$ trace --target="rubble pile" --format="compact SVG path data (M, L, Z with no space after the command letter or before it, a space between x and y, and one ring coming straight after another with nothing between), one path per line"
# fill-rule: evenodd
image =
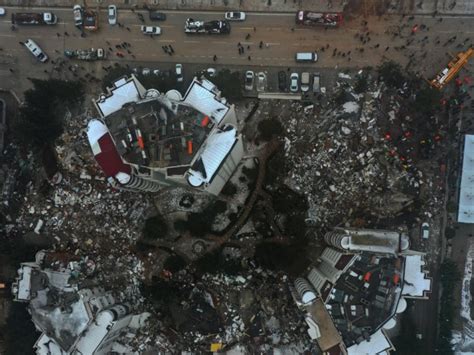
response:
M245 347L247 352L262 352L274 349L283 349L295 354L310 350L314 347L304 334L306 330L304 320L298 310L289 291L287 275L285 275L256 268L246 273L233 275L219 273L215 274L206 273L196 282L190 282L190 272L182 271L173 276L172 281L181 286L175 311L171 308L173 324L163 324L155 330L162 333L171 328L178 329L180 336L173 341L174 350L208 352L210 344L222 344L222 350L228 350L237 344ZM149 345L162 349L159 344L164 345L163 335L159 335L155 343L150 339Z
M403 161L393 159L389 153L394 150L390 143L384 136L384 129L398 112L401 105L393 95L389 101L392 109L388 114L384 113L386 101L383 91L383 84L379 84L374 90L364 95L356 95L345 82L345 92L344 103L335 103L324 108L317 114L297 103L291 104L291 117L286 117L286 131L284 137L286 162L289 166L289 172L284 182L293 189L305 194L310 202L310 220L322 228L328 227L363 215L384 218L395 216L418 196L421 185L432 182L414 166L406 166Z

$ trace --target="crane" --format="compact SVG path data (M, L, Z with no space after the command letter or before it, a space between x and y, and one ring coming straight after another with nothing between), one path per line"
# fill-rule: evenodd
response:
M474 54L474 48L470 48L464 52L460 52L455 56L453 58L448 64L445 68L438 73L435 78L428 81L431 86L440 90L453 79L456 74L467 64L470 57Z

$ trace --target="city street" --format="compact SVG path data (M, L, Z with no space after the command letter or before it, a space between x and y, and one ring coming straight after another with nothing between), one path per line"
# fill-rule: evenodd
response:
M86 37L80 37L80 31L73 25L73 16L71 8L51 10L60 18L56 26L17 26L16 31L11 30L10 13L23 10L8 7L6 16L0 19L0 74L4 88L10 89L18 86L18 81L28 77L44 77L51 71L52 63L44 64L37 62L20 43L31 37L54 60L63 56L64 49L80 49L92 47L108 49L108 60L128 63L133 62L159 68L161 62L182 63L213 63L213 57L217 57L216 64L267 67L271 66L292 67L307 67L307 64L297 64L294 59L295 53L303 51L318 51L319 61L311 66L313 70L321 68L358 68L377 65L385 59L392 59L404 65L410 63L410 69L430 77L449 61L447 54L462 50L470 44L469 37L474 31L462 31L464 38L455 38L446 46L442 45L461 32L459 30L472 28L473 18L447 17L442 20L430 16L411 18L398 16L370 17L366 26L362 18L345 21L340 28L295 27L295 14L275 13L248 13L246 22L231 22L231 35L185 35L184 22L189 17L201 20L222 19L223 13L202 12L165 11L168 20L161 22L153 22L148 19L148 13L141 11L147 25L159 25L162 29L162 35L151 38L142 34L139 28L142 24L137 15L138 11L119 10L118 15L119 26L108 26L105 9L100 12L100 28L96 33L86 32ZM131 43L130 54L122 50L123 58L118 58L116 45L125 42ZM171 56L162 50L162 45L172 45L176 53ZM103 63L97 62L90 66L99 73ZM27 11L47 11L47 8L31 8ZM239 55L238 42L244 47L245 52ZM418 25L416 33L411 34L414 25Z

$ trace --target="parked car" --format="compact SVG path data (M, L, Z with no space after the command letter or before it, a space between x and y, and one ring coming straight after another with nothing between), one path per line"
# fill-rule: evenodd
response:
M225 18L226 20L235 21L243 21L246 19L246 15L245 12L226 12L225 14Z
M114 5L109 5L108 8L108 23L111 25L116 25L117 23L117 7Z
M301 75L301 90L302 92L306 92L309 91L310 78L310 74L307 72L303 72Z
M320 74L318 73L314 73L313 78L313 92L315 93L319 93L320 91Z
M423 222L421 226L421 233L422 239L429 239L430 231L430 227L428 223L427 222Z
M299 78L299 74L297 73L292 73L290 77L290 91L294 93L298 92L299 86L299 82L298 84Z
M148 35L160 35L161 33L161 28L157 26L141 26L141 30L143 34Z
M245 90L249 91L253 90L254 78L254 72L252 71L246 71L245 76Z
M183 64L176 64L175 68L176 78L177 82L183 82L182 65Z
M153 11L152 10L149 14L149 19L153 21L165 21L166 19L166 14L161 12Z
M143 68L142 73L142 75L147 76L151 74L151 69L149 68Z
M158 69L154 69L153 72L154 75L159 76L160 74L160 70Z
M216 70L215 68L207 68L206 70L206 74L207 73L209 77L213 77L215 76L217 71Z
M287 82L286 73L283 71L279 71L278 74L278 86L280 91L285 91L287 87Z
M0 7L0 16L5 16L6 12L5 8Z
M83 24L83 10L81 5L76 5L73 7L73 11L75 26L82 26Z
M260 92L264 91L265 90L266 82L266 76L264 72L259 72L257 76L257 91Z

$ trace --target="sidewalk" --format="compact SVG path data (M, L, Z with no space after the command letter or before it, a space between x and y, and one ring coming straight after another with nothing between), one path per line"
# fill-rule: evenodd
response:
M104 8L110 4L114 4L120 9L127 9L134 8L139 10L149 8L160 10L171 10L216 11L223 12L236 10L258 12L278 12L287 13L295 12L301 9L316 11L342 11L345 4L349 0L314 0L310 1L294 0L88 0L87 5L93 8L97 6ZM2 6L29 7L72 7L74 2L67 0L2 0ZM82 3L80 0L75 3Z

